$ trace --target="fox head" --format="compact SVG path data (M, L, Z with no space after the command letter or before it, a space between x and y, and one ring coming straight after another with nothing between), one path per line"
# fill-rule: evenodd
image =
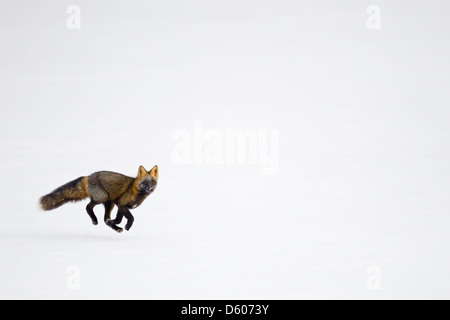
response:
M135 179L134 186L138 194L143 195L149 195L155 190L157 183L159 175L159 171L157 165L156 165L149 171L148 171L142 166L139 167L137 178Z

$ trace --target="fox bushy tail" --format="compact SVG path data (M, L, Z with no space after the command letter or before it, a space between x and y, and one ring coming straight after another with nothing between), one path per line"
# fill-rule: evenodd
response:
M40 204L42 209L46 211L55 209L66 203L71 202L82 200L88 197L86 189L86 183L87 177L81 177L79 178L67 183L60 187L56 189L52 192L40 198Z

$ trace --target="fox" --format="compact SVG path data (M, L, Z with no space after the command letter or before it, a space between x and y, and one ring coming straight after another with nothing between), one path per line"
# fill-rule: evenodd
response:
M94 207L102 203L105 209L104 218L105 224L120 234L123 230L119 225L122 221L124 216L127 220L125 230L129 231L133 224L134 218L129 209L134 209L141 205L146 198L155 191L159 176L159 170L156 164L149 172L141 165L138 170L137 177L133 178L119 173L108 171L102 171L96 172L88 176L82 176L59 187L50 193L41 197L39 201L41 208L45 211L53 210L69 202L75 202L90 198L90 202L86 205L86 210L91 220L93 225L97 225L98 221L94 211ZM116 218L111 220L111 213L115 205L118 207Z

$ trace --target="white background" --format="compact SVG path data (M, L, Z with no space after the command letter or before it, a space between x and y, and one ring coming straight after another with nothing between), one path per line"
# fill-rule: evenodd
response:
M76 299L81 298L222 299L373 299L450 298L450 129L449 124L450 72L450 5L448 1L255 1L219 0L167 1L0 1L0 107L1 171L0 298ZM156 192L133 212L136 222L131 230L118 235L102 223L94 227L85 211L86 202L67 205L49 213L38 209L38 198L72 179L103 169L134 176L140 164L148 169L158 163L161 177ZM182 129L192 131L196 120L206 129L279 129L279 171L273 175L261 175L258 165L174 164L172 132ZM67 29L67 6L74 4L81 8L81 30ZM366 25L369 4L381 8L381 30L369 30ZM103 215L101 206L95 208L100 222ZM373 275L371 265L380 272Z

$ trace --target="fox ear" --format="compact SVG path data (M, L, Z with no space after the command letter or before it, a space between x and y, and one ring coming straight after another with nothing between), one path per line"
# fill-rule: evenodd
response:
M146 169L141 165L139 168L138 173L138 178L145 176L147 173Z
M151 170L149 174L156 179L158 179L159 175L159 170L157 165L155 165Z

